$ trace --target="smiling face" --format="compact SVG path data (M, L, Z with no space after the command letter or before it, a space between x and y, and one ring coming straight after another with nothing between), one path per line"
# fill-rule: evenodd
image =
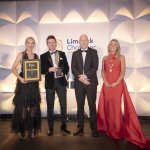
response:
M85 35L81 35L79 40L80 48L82 49L86 49L88 46L89 41L87 36Z
M47 41L47 45L50 51L55 51L57 46L56 40L54 39L48 39Z
M112 53L113 54L114 52L115 54L118 48L117 43L115 41L111 41L109 45L109 49L110 53Z
M35 46L35 40L32 38L27 38L25 44L27 50L32 51Z

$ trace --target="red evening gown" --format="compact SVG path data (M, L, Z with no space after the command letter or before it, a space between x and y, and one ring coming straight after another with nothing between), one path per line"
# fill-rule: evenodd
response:
M111 87L108 88L103 85L101 90L98 107L97 116L97 127L98 131L102 131L106 132L107 135L114 139L118 139L125 138L130 142L142 148L146 148L150 149L150 139L145 138L141 127L135 110L131 99L127 89L126 84L124 80L122 80L115 88L111 88ZM120 60L115 57L115 55L111 55L108 59L104 61L104 68L106 75L106 79L109 84L116 82L120 74L121 68L121 64ZM123 116L121 108L121 101L123 95L124 107L124 118ZM113 63L112 69L111 73L110 67Z

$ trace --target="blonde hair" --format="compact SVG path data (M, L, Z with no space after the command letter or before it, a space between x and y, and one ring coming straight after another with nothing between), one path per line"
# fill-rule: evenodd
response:
M121 51L120 45L118 41L119 40L113 39L109 42L109 44L107 48L107 52L109 56L110 54L110 49L109 48L112 41L114 41L116 44L117 47L116 54L118 58L121 54L120 55Z
M25 41L26 44L28 40L28 39L32 39L34 42L35 44L35 39L32 37L27 37ZM27 49L25 49L24 53L23 51L23 57L26 53Z

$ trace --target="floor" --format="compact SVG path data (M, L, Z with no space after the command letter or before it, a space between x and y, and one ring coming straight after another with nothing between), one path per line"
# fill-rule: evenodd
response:
M0 120L0 150L145 150L138 147L128 142L124 139L122 140L118 140L118 142L117 143L103 133L99 133L99 137L95 138L96 137L92 137L88 119L86 120L85 121L85 126L84 133L83 135L75 136L72 134L76 127L77 123L76 121L68 121L68 127L72 132L71 134L67 134L61 131L60 130L60 125L61 125L60 121L55 120L54 132L52 136L47 136L47 131L48 127L46 119L42 119L42 130L35 139L30 138L32 137L27 137L27 139L26 140L22 140L18 137L20 136L14 136L16 135L10 133L10 124L11 120L5 120L7 121ZM146 137L150 137L150 124L148 123L141 123L141 125Z

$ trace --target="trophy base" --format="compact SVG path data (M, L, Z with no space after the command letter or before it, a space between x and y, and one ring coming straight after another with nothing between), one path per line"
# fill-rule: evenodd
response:
M56 75L57 76L62 76L62 69L61 68L57 68Z

